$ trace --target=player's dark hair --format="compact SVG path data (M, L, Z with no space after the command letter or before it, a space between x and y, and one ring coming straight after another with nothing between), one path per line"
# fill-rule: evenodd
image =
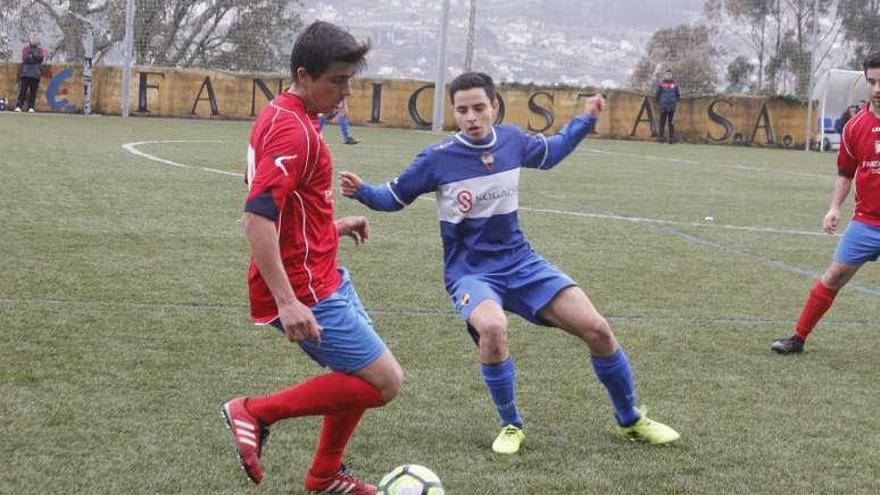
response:
M880 52L875 52L868 55L863 62L863 70L867 78L867 70L873 68L880 68Z
M454 78L450 85L450 101L454 102L454 95L459 91L475 88L483 88L490 101L496 101L496 91L494 83L490 76L481 72L466 72Z
M353 64L357 73L367 65L365 57L370 48L369 41L359 42L346 30L336 25L321 21L315 21L304 29L297 38L291 53L290 62L291 75L293 80L297 79L296 71L299 67L303 67L311 77L316 78L321 76L333 62L339 62Z

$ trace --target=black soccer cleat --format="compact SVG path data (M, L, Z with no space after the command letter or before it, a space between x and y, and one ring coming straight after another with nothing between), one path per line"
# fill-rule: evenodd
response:
M804 346L804 340L795 334L790 337L777 339L771 344L771 350L779 354L791 354L803 352Z

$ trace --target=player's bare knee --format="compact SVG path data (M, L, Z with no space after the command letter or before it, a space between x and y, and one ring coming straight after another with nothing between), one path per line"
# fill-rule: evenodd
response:
M403 375L399 368L396 370L390 370L386 373L382 375L378 383L373 384L379 393L383 404L386 404L392 401L395 397L399 395L402 390L403 384Z
M582 331L581 336L591 350L605 350L616 346L616 340L607 321L603 317L599 316L585 325Z
M839 270L833 268L826 271L821 280L826 287L832 290L840 290L849 280L852 276L852 273L847 271Z
M385 386L380 390L380 394L386 404L392 400L401 393L404 383L404 375L401 367L398 365L391 368L387 374Z
M484 341L489 347L506 346L507 338L507 322L503 319L494 319L482 323L477 329L480 336L481 346Z
M386 404L390 402L400 394L403 388L403 384L404 382L402 374L401 374L388 382L384 388L380 392L380 394L384 403Z

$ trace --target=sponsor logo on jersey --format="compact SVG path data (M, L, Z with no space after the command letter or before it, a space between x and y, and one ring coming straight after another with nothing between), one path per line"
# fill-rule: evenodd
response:
M483 165L487 170L491 170L494 164L495 159L493 154L488 151L484 151L481 156L481 161Z
M876 140L875 143L875 154L880 154L880 140Z
M868 173L874 175L880 175L880 161L876 160L866 161L862 162L862 168Z
M871 132L873 133L877 133L880 132L880 127L874 127Z
M458 208L461 213L466 213L472 209L473 205L473 197L472 193L468 190L461 190L456 196L458 204Z
M491 190L476 196L476 201L482 201L493 200L511 197L516 196L518 191L512 188L511 189Z

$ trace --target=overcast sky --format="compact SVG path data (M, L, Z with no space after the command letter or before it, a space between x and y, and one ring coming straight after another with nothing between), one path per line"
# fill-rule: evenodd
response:
M600 23L604 25L612 24L616 27L660 28L690 22L698 15L705 0L477 0L479 18L488 11L503 15L519 12L540 13L539 17L548 22L555 20L569 22L575 19L586 24ZM309 17L321 17L321 12L329 5L340 8L344 14L346 6L369 4L374 12L407 10L418 17L432 18L439 13L442 2L438 0L428 2L407 0L371 0L367 2L360 0L303 0L304 6L311 11ZM452 10L452 17L466 17L468 0L451 0ZM342 24L356 24L358 19L349 19Z
M705 0L597 0L593 1L586 0L580 3L584 5L595 4L598 11L606 11L608 16L607 21L621 25L631 25L635 23L647 27L666 27L689 21L698 15Z

